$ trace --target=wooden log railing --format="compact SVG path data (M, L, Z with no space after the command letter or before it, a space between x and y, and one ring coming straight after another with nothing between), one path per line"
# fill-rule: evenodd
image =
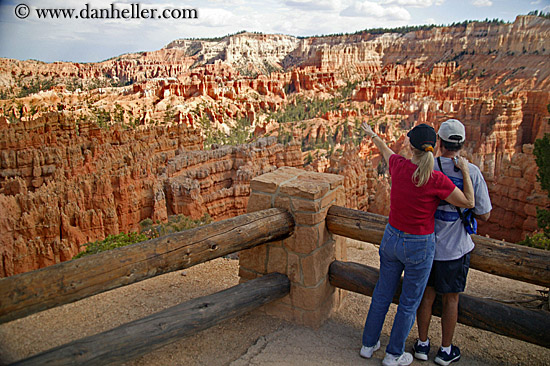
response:
M28 315L146 279L165 273L190 267L209 260L275 240L280 240L291 235L294 229L294 219L286 210L274 208L243 215L187 231L172 234L145 242L132 245L61 263L38 270L0 279L0 323L20 318Z
M464 294L460 294L458 321L463 324L539 345L550 349L550 317L546 312L526 309ZM330 282L333 286L366 295L372 296L379 274L378 269L356 263L334 261L329 268L329 276ZM442 304L439 294L432 309L434 315L441 316ZM393 303L398 303L401 290L401 284L393 299Z
M504 277L546 287L550 287L550 251L527 247L496 240L477 235L471 235L476 245L470 256L470 267L482 271ZM329 231L335 234L358 240L380 245L385 227L388 221L387 217L333 205L328 211L326 222Z
M11 366L36 365L99 365L97 366L120 364L143 355L177 340L208 328L220 322L246 313L265 304L286 296L290 291L290 282L287 276L277 273L272 273L208 296L194 299L102 333L83 338L16 362Z
M236 217L191 230L44 268L40 270L0 279L0 323L20 318L44 310L172 271L186 268L225 255L290 236L294 229L294 218L284 209L269 209ZM193 300L100 334L77 340L16 363L17 365L36 364L68 365L73 364L118 364L142 355L173 341L209 327L218 322L247 312L266 303L282 297L290 292L290 284L285 275L273 274L203 298ZM547 315L461 294L459 322L540 345L550 348L550 341L546 330L550 327ZM471 267L494 274L545 286L550 283L550 253L500 242L474 235L476 247L471 257ZM331 206L326 219L328 230L334 234L377 244L381 241L387 218L382 216L336 206ZM334 286L371 296L378 277L378 270L357 264L336 261L329 268L330 283ZM437 299L433 313L439 316L441 305Z

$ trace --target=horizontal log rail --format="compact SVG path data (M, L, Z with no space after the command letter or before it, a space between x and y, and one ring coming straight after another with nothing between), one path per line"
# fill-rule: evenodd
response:
M463 324L545 347L550 349L550 318L547 312L527 309L500 303L495 301L479 298L465 294L460 294L458 321ZM379 269L356 263L335 261L329 266L329 280L333 286L365 295L372 296L376 284L379 276ZM441 316L442 302L438 294L432 310L434 315ZM400 286L392 302L398 303L401 290Z
M173 271L182 269L267 242L284 239L292 234L294 229L294 220L291 214L283 209L274 208L243 215L186 231L175 233L144 242L61 263L38 270L0 279L0 324L57 306L76 301L103 292Z
M124 324L111 330L77 340L14 363L13 366L34 365L53 365L57 366L66 365L117 365L136 358L175 341L181 338L189 336L231 318L244 314L265 304L286 296L290 290L290 281L286 276L278 273L274 273L240 284L212 295L194 299L167 309L144 318Z
M470 267L488 273L546 287L550 287L550 251L549 251L503 242L477 235L472 235L472 239L476 245L470 256ZM354 239L379 245L382 239L384 230L388 221L387 217L379 215L332 205L328 211L326 221L328 230L332 233Z

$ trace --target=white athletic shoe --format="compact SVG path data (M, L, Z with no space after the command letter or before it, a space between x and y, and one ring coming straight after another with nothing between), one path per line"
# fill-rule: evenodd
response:
M398 356L393 355L386 353L384 360L383 359L382 364L385 366L406 366L410 365L413 361L413 355L405 351L402 355Z
M374 352L378 350L380 347L380 341L378 341L375 346L370 347L362 346L360 353L360 356L364 358L371 358Z

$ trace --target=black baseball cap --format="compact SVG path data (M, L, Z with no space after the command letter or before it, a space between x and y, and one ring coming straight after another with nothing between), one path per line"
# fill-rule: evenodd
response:
M426 124L421 124L416 126L407 133L407 135L410 139L411 144L416 148L420 150L424 151L423 145L429 145L435 148L436 140L436 133L433 127Z

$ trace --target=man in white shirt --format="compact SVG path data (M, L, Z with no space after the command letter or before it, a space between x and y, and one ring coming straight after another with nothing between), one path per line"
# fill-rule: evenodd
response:
M431 274L420 306L417 311L418 337L413 347L413 353L416 358L422 360L428 360L430 345L428 335L433 303L437 293L441 293L443 305L441 321L442 331L442 344L435 358L435 363L445 366L460 359L460 349L452 344L452 340L458 317L458 311L459 293L464 291L469 267L470 253L475 246L469 234L466 230L456 207L443 201L436 210L435 219L436 249ZM455 119L449 119L443 123L438 131L440 154L434 165L434 169L441 171L445 174L461 189L463 188L463 177L461 171L455 167L454 160L458 156L465 140L465 129L463 124ZM474 217L483 221L488 221L492 207L486 183L478 167L470 163L469 168L470 174L474 188L475 200Z

